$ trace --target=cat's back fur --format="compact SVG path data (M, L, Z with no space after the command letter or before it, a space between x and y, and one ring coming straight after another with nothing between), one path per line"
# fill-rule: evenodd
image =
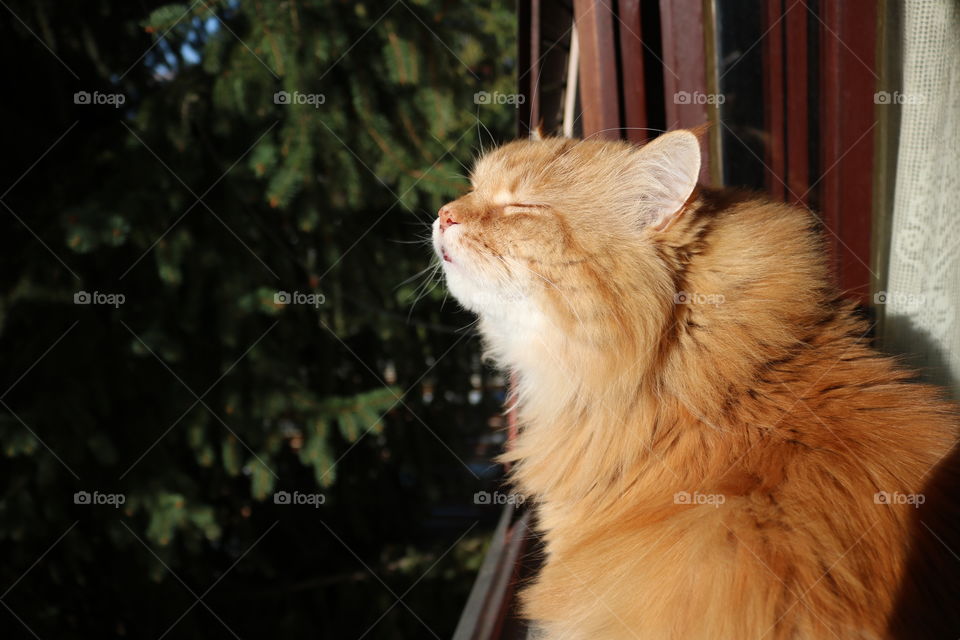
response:
M868 324L826 282L819 227L809 213L730 192L703 190L661 257L679 275L674 287L680 292L646 381L626 373L632 394L602 393L601 399L537 434L535 417L507 458L518 463L514 474L520 489L542 497L541 517L550 556L542 575L525 596L532 619L569 621L557 628L559 638L752 638L761 627L767 638L884 638L885 613L896 610L914 537L948 560L935 538L919 529L917 507L883 503L883 495L921 496L955 439L954 416L933 388L909 382L910 375L868 347ZM909 620L910 637L928 637L940 620Z

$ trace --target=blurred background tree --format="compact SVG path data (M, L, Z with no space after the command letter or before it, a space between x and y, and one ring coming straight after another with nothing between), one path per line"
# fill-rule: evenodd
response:
M2 37L8 92L2 106L5 138L0 246L0 440L5 455L0 490L1 602L3 637L371 637L442 637L451 633L481 557L487 512L473 505L473 492L498 473L488 460L503 384L483 369L465 315L427 279L432 250L423 242L438 207L465 187L464 173L478 147L509 137L516 114L510 105L476 105L475 92L513 92L515 31L512 3L285 1L157 3L11 1L3 7ZM324 495L323 506L276 503L274 494ZM122 494L123 505L84 504L89 495Z

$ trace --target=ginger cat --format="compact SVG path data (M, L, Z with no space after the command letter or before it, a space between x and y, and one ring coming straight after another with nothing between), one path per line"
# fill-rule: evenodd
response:
M698 187L701 151L693 133L676 130L639 147L621 142L550 139L512 142L481 157L471 175L473 191L440 209L432 240L452 295L479 316L479 329L492 359L515 376L520 435L504 459L512 462L516 487L534 502L546 553L540 576L521 593L525 613L544 639L807 639L956 638L960 633L955 459L956 415L936 389L911 381L911 374L867 345L868 326L830 282L818 221L807 211L736 191Z

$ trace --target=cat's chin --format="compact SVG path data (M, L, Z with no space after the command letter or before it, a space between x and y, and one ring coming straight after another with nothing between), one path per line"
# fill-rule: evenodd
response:
M508 287L498 287L479 276L462 248L456 241L456 232L442 238L437 221L433 229L433 247L442 267L447 288L450 293L463 308L479 316L479 327L490 349L490 353L499 364L511 368L520 366L525 359L522 354L530 352L530 346L543 343L543 330L549 323L534 299L528 283L514 281Z
M462 307L479 315L489 311L490 303L496 297L486 292L484 287L471 274L460 256L455 256L453 247L442 241L435 223L433 237L433 247L442 267L446 284L449 291Z
M462 266L450 261L444 260L442 264L447 288L460 305L467 310L482 316L494 311L496 296L487 292L472 279L464 270Z

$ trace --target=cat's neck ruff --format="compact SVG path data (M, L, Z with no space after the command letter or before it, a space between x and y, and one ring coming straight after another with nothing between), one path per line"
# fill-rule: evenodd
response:
M481 310L479 327L485 341L486 353L500 368L516 374L518 387L514 390L521 403L543 403L559 408L581 383L580 377L572 363L564 356L569 350L568 339L549 316L528 296L502 305L495 310Z

